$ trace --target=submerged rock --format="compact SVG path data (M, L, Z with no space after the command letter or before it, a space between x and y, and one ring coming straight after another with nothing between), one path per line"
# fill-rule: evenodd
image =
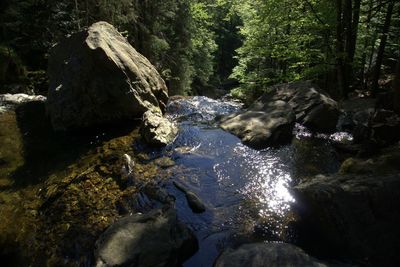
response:
M295 117L291 107L283 101L274 101L263 104L258 103L246 111L228 116L221 119L220 124L221 128L232 133L240 138L244 144L256 149L262 149L271 146L275 146L289 143L292 138L292 133L295 121Z
M312 267L325 267L328 266L312 258L299 248L293 245L285 243L256 243L254 244L245 244L236 249L228 249L221 254L214 265L216 267L240 267L244 266L259 267L263 267L265 266L272 267L307 266Z
M177 126L166 118L162 116L161 112L160 112L150 110L144 113L142 122L140 130L141 135L145 142L152 146L160 147L161 146L165 146L173 142L178 134L178 130Z
M95 250L96 266L178 266L196 251L198 247L197 240L188 228L177 220L176 213L174 210L170 209L165 212L158 210L153 211L147 214L137 214L130 216L124 217L113 224L104 232L97 241Z
M190 191L178 182L174 181L173 183L175 186L177 188L184 193L189 206L195 214L196 213L200 213L205 212L206 208L205 204L202 201L196 194Z
M57 130L62 130L72 128L86 127L99 124L110 123L120 120L139 118L149 109L158 108L165 112L168 95L165 83L155 68L146 58L136 51L120 33L111 25L105 22L97 22L86 30L72 35L51 49L50 54L48 71L49 75L48 112L51 118L53 127Z
M299 217L298 226L298 240L300 245L312 253L329 257L340 257L357 261L363 265L372 266L400 266L400 260L400 231L398 227L400 220L400 175L395 174L391 175L335 175L327 176L319 175L310 180L304 181L294 188L293 192L296 199L295 210Z

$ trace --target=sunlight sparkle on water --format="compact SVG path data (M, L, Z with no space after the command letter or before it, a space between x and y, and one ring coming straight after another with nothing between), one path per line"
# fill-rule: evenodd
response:
M259 216L265 217L272 213L276 215L283 216L289 211L290 205L294 200L287 188L292 178L289 172L285 170L284 165L274 151L257 151L238 143L233 150L233 158L225 163L215 164L214 170L220 183L224 183L230 179L229 175L239 175L233 174L227 168L236 162L240 163L240 178L246 181L244 185L239 191L239 193L256 202L259 209Z

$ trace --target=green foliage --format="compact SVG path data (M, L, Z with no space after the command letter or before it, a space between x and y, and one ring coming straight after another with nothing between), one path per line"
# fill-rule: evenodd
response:
M332 50L332 19L329 10L329 3L325 1L256 0L242 1L239 12L244 24L240 31L244 39L243 46L237 50L239 62L233 72L232 77L239 80L245 90L255 90L255 88L263 88L275 83L305 79L315 79L331 70L331 64L334 58L327 51ZM323 22L320 17L324 18Z
M210 29L213 23L213 19L208 9L210 8L206 3L198 1L191 4L190 11L193 20L192 25L193 32L192 33L192 48L193 50L192 57L194 73L195 78L204 84L207 84L210 78L214 71L214 57L213 55L217 48L215 41L215 35Z

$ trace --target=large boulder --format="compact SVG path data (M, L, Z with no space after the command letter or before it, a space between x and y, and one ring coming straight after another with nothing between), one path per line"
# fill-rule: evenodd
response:
M193 254L198 248L197 240L188 228L177 220L176 212L171 209L164 212L157 210L151 212L147 214L137 214L122 218L108 228L96 242L95 257L97 267L104 266L134 266L136 267L177 266Z
M290 142L292 138L292 133L295 121L295 116L291 107L283 101L274 101L272 102L268 102L262 105L259 104L252 107L246 111L230 115L221 119L220 124L221 128L232 133L240 138L244 144L256 149L262 149L271 146L275 146L285 144Z
M86 30L75 34L67 38L51 49L50 54L48 71L49 75L48 110L53 126L56 130L85 127L128 119L139 118L149 109L160 108L164 113L168 99L167 86L155 68L146 58L136 51L120 33L111 25L105 22L97 22Z
M266 266L271 267L285 267L298 266L321 267L325 267L328 266L312 258L299 248L293 245L285 243L257 243L253 244L245 244L236 249L228 249L221 254L214 265L216 267L240 267L245 266L258 267L262 267Z
M317 132L335 132L340 113L337 102L331 98L316 85L308 81L303 81L297 82L276 85L270 88L269 91L259 98L253 106L262 106L266 103L279 100L287 102L292 108L296 116L296 121L299 123L304 125L310 129Z
M328 176L319 175L301 183L293 189L293 194L296 199L294 210L298 215L299 220L297 225L299 245L303 247L314 254L329 257L340 257L354 260L364 266L400 266L400 231L398 226L400 222L400 174L384 175L335 175Z
M162 116L162 113L154 110L150 110L145 112L142 119L142 123L140 128L140 132L142 137L146 143L152 146L159 147L166 146L174 141L178 133L178 129L176 125L168 119Z

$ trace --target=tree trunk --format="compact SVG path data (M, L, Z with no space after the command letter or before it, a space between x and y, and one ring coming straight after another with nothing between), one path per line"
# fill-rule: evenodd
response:
M400 56L399 56L396 67L395 77L393 82L394 100L394 109L399 115L400 113Z
M363 46L362 56L361 60L361 64L360 79L362 86L363 89L366 89L367 87L366 71L367 57L367 49L370 43L371 43L369 39L367 38L366 37ZM368 8L368 12L366 22L367 26L366 27L366 36L370 36L371 20L372 16L373 0L370 0L369 3Z
M75 5L76 21L79 32L81 30L80 19L79 11L78 0L75 0Z
M342 0L336 0L336 16L337 21L336 30L336 73L337 83L338 89L341 95L342 96L346 97L347 91L347 83L345 73L345 63L344 38L343 15L343 4Z
M352 18L351 36L350 38L348 48L348 53L349 61L353 63L356 49L357 38L358 32L358 27L360 18L360 14L361 0L355 0L354 2Z
M394 7L395 0L391 0L388 5L388 7L384 23L380 40L380 44L378 50L376 62L375 67L372 84L372 95L375 97L379 89L379 79L381 72L381 68L385 49L389 30L392 16Z
M353 14L352 0L344 0L343 7L343 22L342 20L343 26L343 32L345 47L343 56L344 72L345 77L346 85L344 93L344 96L347 97L351 85L352 71L352 59L350 55L350 51L352 46L352 35L353 37L352 30L352 12Z

